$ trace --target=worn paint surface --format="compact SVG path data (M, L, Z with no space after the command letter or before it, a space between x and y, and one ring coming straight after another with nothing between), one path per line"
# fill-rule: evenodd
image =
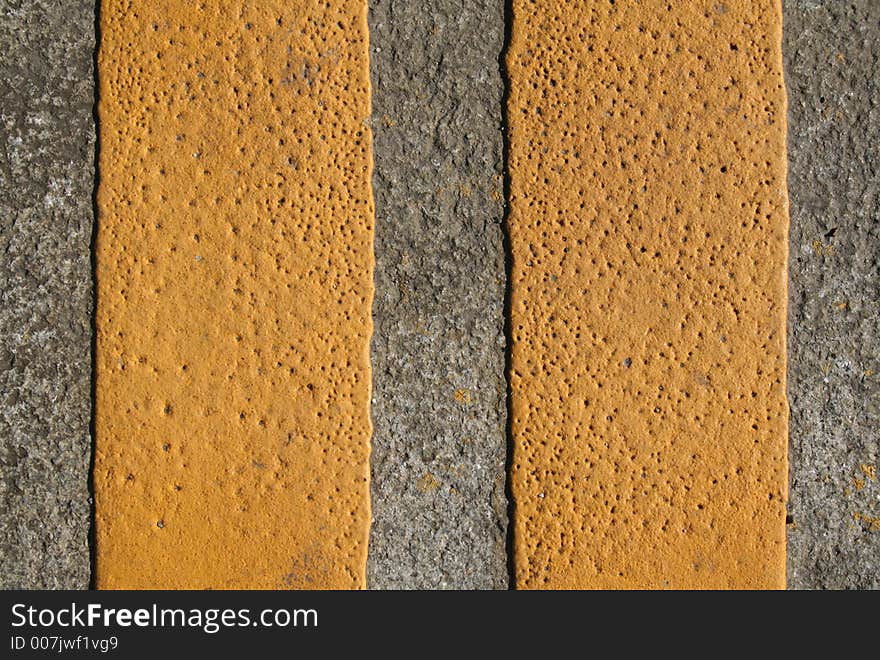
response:
M101 3L99 232L97 246L98 312L96 443L97 581L101 588L351 588L364 586L369 513L368 470L373 211L372 207L366 2L141 1Z
M605 2L571 6L547 0L515 0L513 34L509 55L512 284L513 493L515 500L515 558L518 588L783 587L785 582L785 501L787 489L785 359L787 197L785 189L785 95L782 77L779 1L659 3Z

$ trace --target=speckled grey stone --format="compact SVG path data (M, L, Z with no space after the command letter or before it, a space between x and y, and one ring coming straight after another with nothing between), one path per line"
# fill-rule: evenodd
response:
M88 540L90 507L88 490L90 395L90 313L92 305L90 255L94 151L93 100L94 3L77 0L0 0L0 88L3 149L0 153L0 419L0 585L4 588L87 588L90 575Z
M498 61L504 42L503 0L440 0L426 4L403 0L372 0L369 7L373 100L376 284L372 354L373 378L372 501L373 517L368 564L368 583L371 588L489 589L507 587L505 470L506 450L506 382L504 374L504 319L505 273L503 240L502 117L503 82Z
M880 190L880 76L880 3L875 0L834 1L784 0L784 50L789 101L789 187L791 208L789 335L790 462L790 487L788 541L788 575L790 588L880 588L880 483L870 473L880 476Z

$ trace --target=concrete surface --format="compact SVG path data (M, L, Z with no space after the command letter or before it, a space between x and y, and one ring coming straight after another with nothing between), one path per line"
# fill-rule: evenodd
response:
M791 205L789 341L789 395L791 406L788 574L790 588L880 588L880 422L880 110L880 4L874 0L834 1L784 0L784 46L789 104L789 189Z
M3 144L0 156L0 374L0 584L3 588L87 588L90 576L88 542L90 507L88 492L92 283L90 261L94 148L93 101L94 3L78 0L62 3L51 0L1 0L0 9L0 116Z
M370 588L430 588L485 589L506 587L505 402L503 311L505 272L501 225L503 212L500 55L504 29L502 0L442 0L427 4L404 0L371 1L370 23L376 206L376 295L374 303L372 485L373 516L367 578Z
M364 587L369 520L370 363L374 212L371 189L370 92L366 0L295 3L285 0L205 2L101 1L99 215L96 261L98 283L95 429L96 567L98 588L152 588L347 589Z
M503 588L507 581L505 562L503 320L504 265L499 225L502 213L500 109L501 85L497 63L503 32L501 0L449 0L416 9L403 0L374 0L371 27L377 211L373 418L373 514L368 579L372 588L417 587ZM789 99L788 172L791 220L789 290L789 398L791 406L788 576L789 588L880 588L880 412L878 304L880 297L880 204L878 186L880 4L871 0L842 3L817 0L784 0L783 46ZM0 0L0 91L4 148L0 165L0 588L85 588L89 583L88 500L91 275L89 248L92 220L94 2L37 0ZM289 582L308 579L308 556L291 560Z
M577 13L556 0L514 0L514 21L508 65L510 71L509 134L512 352L511 367L515 568L517 588L782 588L785 583L785 494L787 478L787 405L785 397L785 280L788 218L785 170L785 107L781 47L781 4L767 0L593 3Z

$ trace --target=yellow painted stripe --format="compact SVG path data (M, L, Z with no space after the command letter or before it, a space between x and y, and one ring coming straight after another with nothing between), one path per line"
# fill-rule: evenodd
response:
M97 581L100 588L362 588L369 518L368 469L373 210L370 185L371 161L366 1L128 0L101 3L99 225L97 247L98 310L96 441Z
M785 188L785 102L780 53L781 23L779 0L665 2L514 0L514 26L509 54L512 289L513 492L515 499L515 560L517 585L524 588L783 587L787 412L785 397L785 343L787 198Z

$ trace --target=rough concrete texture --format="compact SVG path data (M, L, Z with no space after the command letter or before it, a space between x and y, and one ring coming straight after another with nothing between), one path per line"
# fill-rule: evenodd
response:
M374 301L372 487L373 517L367 579L371 588L438 588L481 589L506 587L505 398L503 316L505 277L502 228L503 204L501 109L503 86L499 66L504 31L503 0L444 0L430 4L393 0L371 2L370 24L376 204L376 293Z
M0 393L0 585L4 588L87 588L90 576L88 542L90 504L88 489L90 394L90 347L91 275L89 249L91 235L94 139L92 116L93 90L94 4L82 1L59 3L52 0L1 0L0 5L0 89L3 148L0 157Z
M880 158L880 3L870 0L841 3L810 0L784 0L784 47L789 104L789 191L791 203L789 343L789 396L791 405L789 522L788 527L788 575L791 588L880 588L880 429L880 182L877 175Z

